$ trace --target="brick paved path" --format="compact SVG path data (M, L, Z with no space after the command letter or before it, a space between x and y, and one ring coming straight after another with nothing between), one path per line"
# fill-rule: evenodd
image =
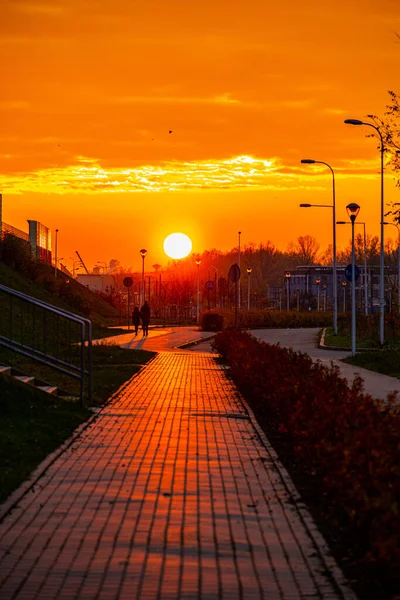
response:
M235 388L211 354L162 353L126 385L64 453L60 455L0 526L0 600L83 599L236 599L301 600L322 598L326 600L354 599L352 592L341 582L341 575L304 507L294 501L296 492L268 443L259 436Z

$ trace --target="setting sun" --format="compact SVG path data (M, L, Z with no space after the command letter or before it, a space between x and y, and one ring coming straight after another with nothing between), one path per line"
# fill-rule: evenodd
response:
M192 242L188 236L184 234L180 233L173 233L168 236L164 241L163 247L165 252L170 258L175 259L180 259L185 257L191 252L192 248Z

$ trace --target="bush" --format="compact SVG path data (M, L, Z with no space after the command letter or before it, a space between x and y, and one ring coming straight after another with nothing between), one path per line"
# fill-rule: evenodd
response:
M327 312L314 312L310 311L306 312L266 310L240 310L237 314L237 324L239 328L290 328L313 327L324 327L332 324L332 314ZM200 325L202 329L208 330L203 324L203 315L208 315L208 319L213 318L209 315L219 315L222 319L222 323L220 329L232 329L235 325L235 311L232 309L215 309L201 314Z
M203 312L200 317L200 326L202 330L209 331L220 331L223 329L223 325L224 319L222 315L216 312Z
M320 495L330 512L330 517L344 524L363 541L358 559L376 567L400 588L400 446L399 441L400 411L395 394L384 401L375 400L363 391L361 378L356 379L351 387L341 378L337 367L326 368L319 363L313 363L309 356L277 345L269 345L258 341L246 332L225 331L217 335L212 345L230 364L232 376L261 423L272 423L280 433L284 444L295 457L303 472L313 476Z

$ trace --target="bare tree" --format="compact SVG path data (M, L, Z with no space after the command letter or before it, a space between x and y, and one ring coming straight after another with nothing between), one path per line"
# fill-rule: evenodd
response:
M315 265L319 258L319 253L320 245L314 237L309 235L299 236L296 243L290 242L287 248L287 254L294 260L296 264L303 265Z

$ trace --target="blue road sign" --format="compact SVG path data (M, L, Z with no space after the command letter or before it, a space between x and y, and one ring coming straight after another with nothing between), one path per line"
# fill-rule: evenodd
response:
M345 271L345 275L346 279L350 282L352 281L352 265L350 264L346 266ZM360 276L360 270L358 266L356 264L355 267L355 280L357 280Z
M210 280L205 283L205 288L210 291L214 289L214 282L211 280Z

